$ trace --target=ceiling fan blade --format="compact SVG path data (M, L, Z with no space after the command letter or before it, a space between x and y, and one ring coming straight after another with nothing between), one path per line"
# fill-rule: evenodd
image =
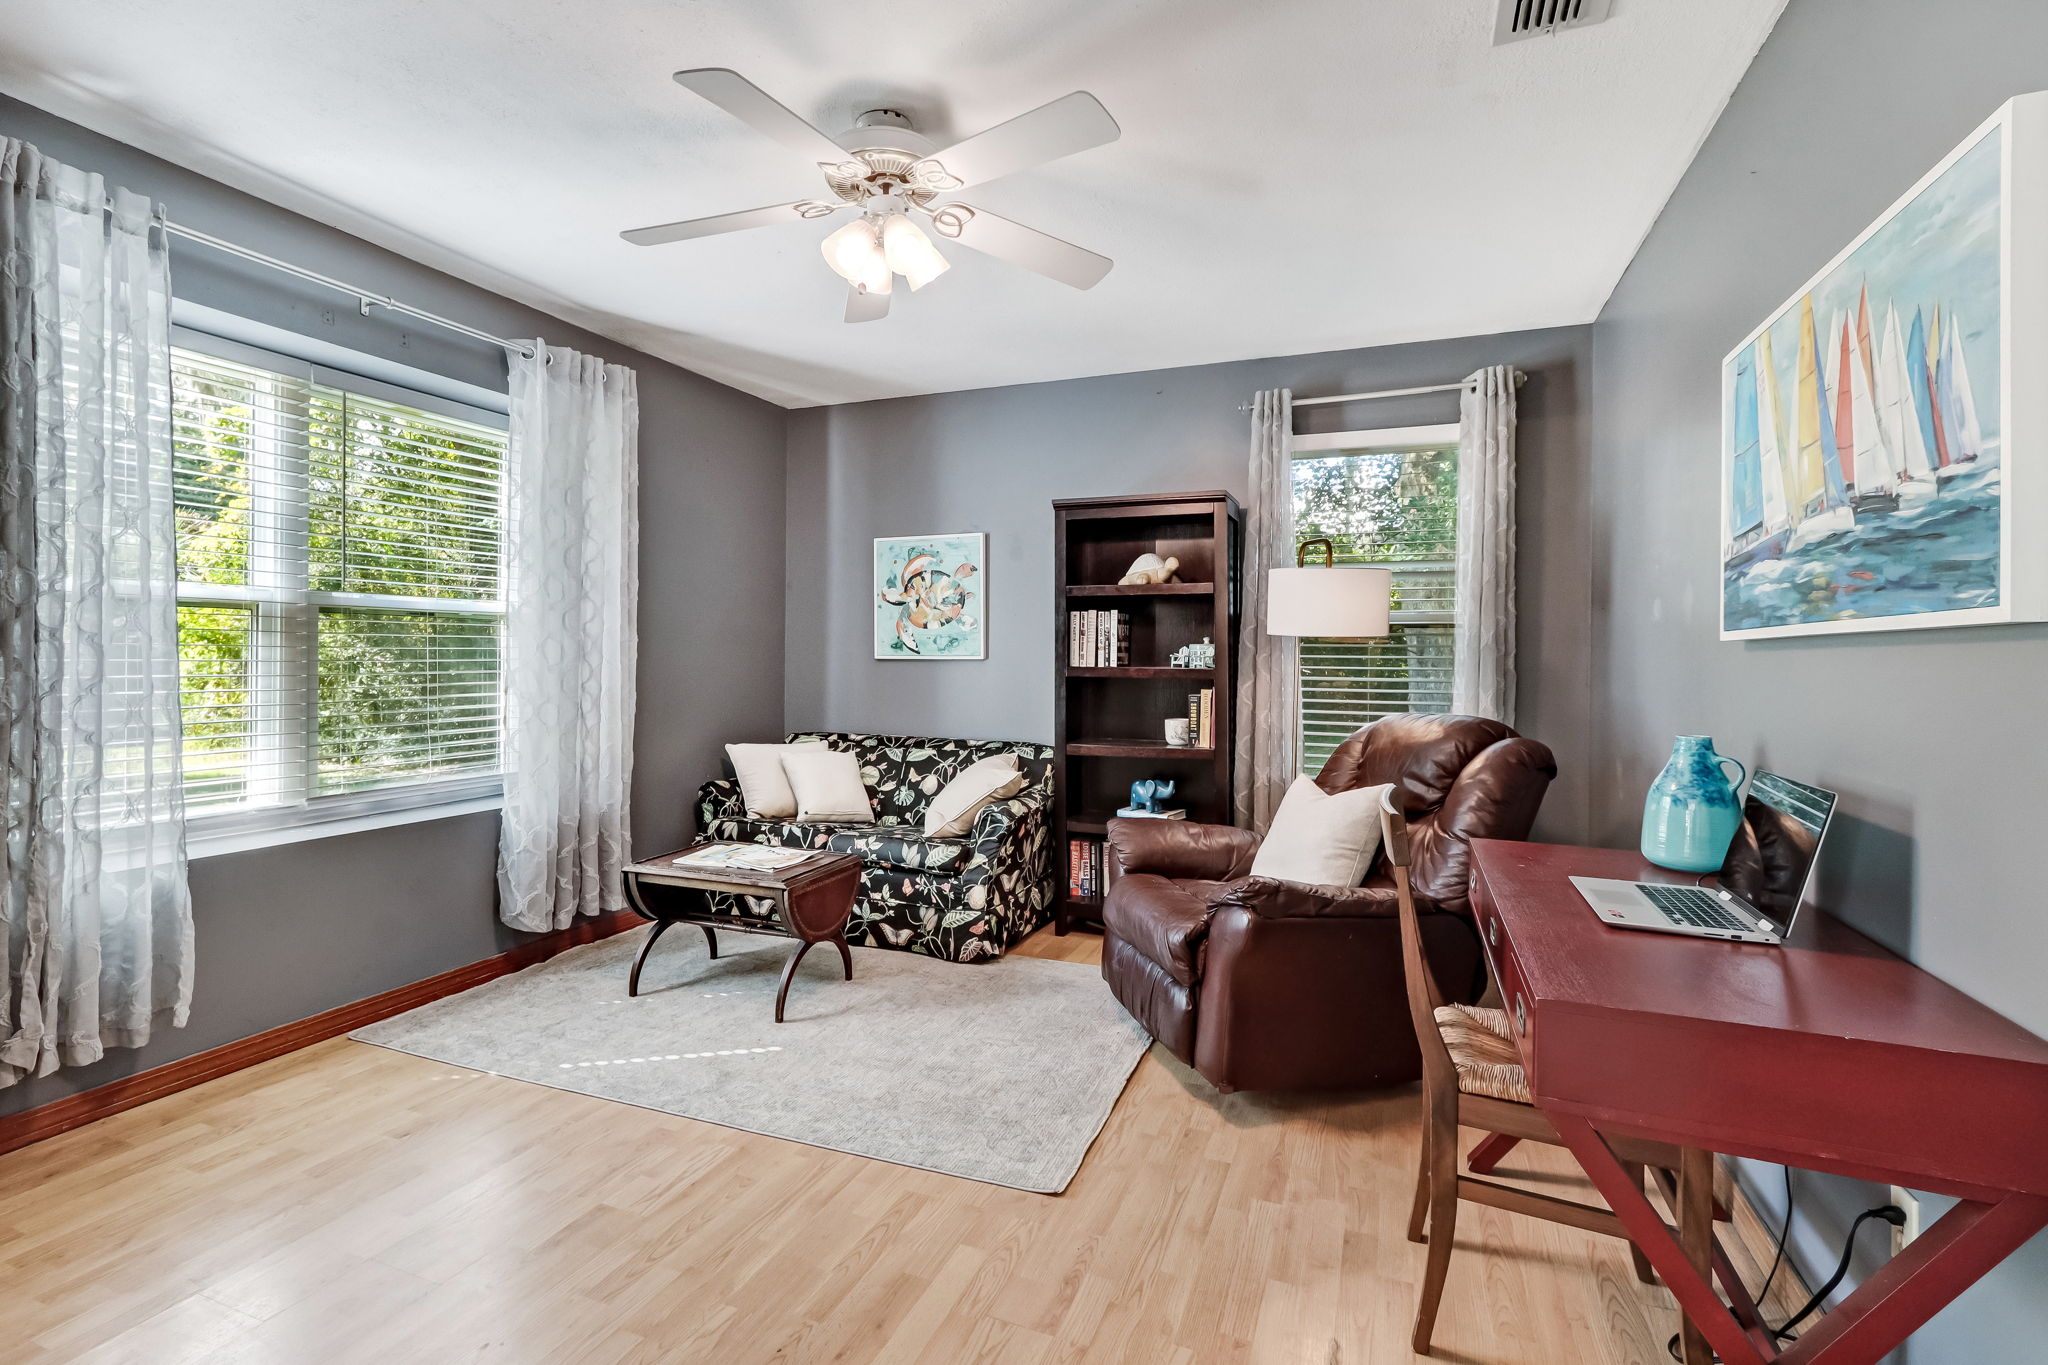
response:
M849 161L849 154L828 136L736 72L720 67L675 72L673 79L755 129L801 153L814 162L836 165Z
M823 218L851 205L832 205L806 200L634 229L620 234L624 240L635 245L650 246L812 218Z
M1119 126L1093 94L1075 91L939 151L931 157L956 184L931 183L931 189L953 189L984 182L1116 140L1121 135Z
M848 323L868 322L884 318L889 310L891 294L865 292L855 286L849 288L844 321Z
M1090 289L1109 273L1114 263L1106 257L989 212L960 204L941 205L932 215L940 236L1021 266L1078 289Z

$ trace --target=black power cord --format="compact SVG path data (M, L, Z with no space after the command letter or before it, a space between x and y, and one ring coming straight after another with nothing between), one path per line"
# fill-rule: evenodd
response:
M1842 1255L1832 1275L1788 1321L1772 1334L1778 1339L1785 1339L1797 1325L1812 1314L1847 1275L1853 1255L1857 1232L1865 1222L1874 1219L1899 1227L1906 1226L1907 1216L1903 1209L1893 1203L1865 1210L1856 1216L1846 1237Z
M1874 1219L1902 1228L1907 1220L1905 1212L1894 1203L1868 1209L1858 1214L1848 1231L1837 1267L1823 1285L1781 1327L1770 1329L1773 1340L1787 1340L1793 1335L1793 1329L1815 1312L1846 1276L1853 1259L1856 1235L1865 1222ZM1784 1168L1786 1201L1785 1216L1778 1235L1770 1268L1754 1299L1761 1312L1784 1258L1794 1209L1790 1167ZM1666 1345L1673 1359L1681 1359L1680 1336L1674 1333Z

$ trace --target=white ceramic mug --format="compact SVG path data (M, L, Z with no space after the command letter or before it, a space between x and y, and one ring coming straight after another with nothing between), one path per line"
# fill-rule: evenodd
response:
M1164 724L1165 741L1168 745L1176 747L1186 747L1190 742L1191 732L1190 721L1184 717L1165 719Z

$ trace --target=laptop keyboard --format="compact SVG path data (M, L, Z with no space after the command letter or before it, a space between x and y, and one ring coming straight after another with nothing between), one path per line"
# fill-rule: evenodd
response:
M1640 883L1638 887L1672 922L1696 928L1748 932L1752 926L1726 908L1715 894L1699 888Z

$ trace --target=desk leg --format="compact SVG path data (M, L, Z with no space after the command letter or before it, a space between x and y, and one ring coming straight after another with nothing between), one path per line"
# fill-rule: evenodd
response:
M1681 1151L1677 1201L1673 1210L1677 1217L1681 1244L1695 1273L1704 1279L1710 1274L1713 1237L1713 1155L1708 1151L1687 1147ZM1715 1353L1688 1313L1681 1324L1681 1358L1685 1365L1714 1365Z
M2048 1199L2014 1194L1993 1203L1962 1201L1793 1343L1780 1358L1787 1365L1873 1365L1969 1287L2048 1224Z
M1687 1318L1726 1365L1767 1365L1775 1356L1763 1354L1714 1293L1709 1280L1697 1267L1694 1257L1648 1201L1640 1185L1631 1181L1624 1167L1602 1137L1585 1119L1570 1114L1545 1113L1637 1245L1644 1251ZM1695 1179L1690 1183L1703 1186L1711 1206L1711 1154L1707 1155L1706 1181ZM1681 1207L1690 1201L1683 1191L1678 1199Z

